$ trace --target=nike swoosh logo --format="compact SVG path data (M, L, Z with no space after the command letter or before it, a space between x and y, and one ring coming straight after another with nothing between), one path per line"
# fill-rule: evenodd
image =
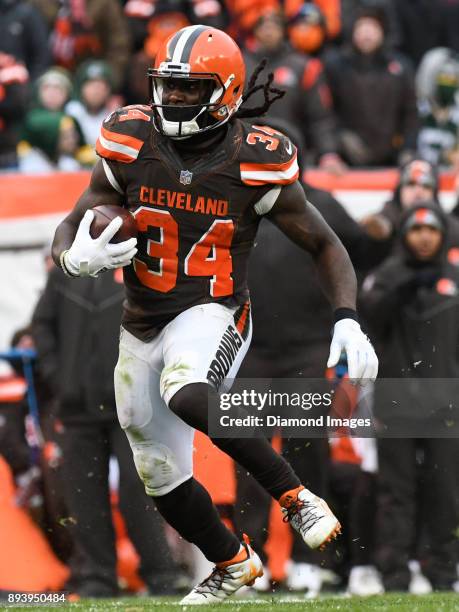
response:
M288 144L285 145L286 150L288 154L291 154L293 149L291 141L289 139Z

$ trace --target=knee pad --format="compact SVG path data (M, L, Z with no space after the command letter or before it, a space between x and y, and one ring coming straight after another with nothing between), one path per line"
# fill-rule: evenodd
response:
M183 388L193 383L193 370L184 363L182 364L178 363L166 367L162 370L160 378L160 395L168 406L172 397Z
M148 385L145 383L141 384L133 382L137 379L135 367L132 362L134 358L128 355L119 358L114 374L114 383L117 415L120 425L123 430L136 429L142 429L152 419L152 412L151 407L152 401L148 391ZM144 373L144 380L147 380L147 373Z
M115 395L118 419L120 424L123 429L127 429L132 424L134 412L133 410L132 391L133 384L129 369L124 367L122 361L120 356L115 367L114 374L114 383Z
M192 474L182 474L177 464L175 457L171 450L165 445L155 442L149 442L135 443L131 443L135 465L138 473L144 484L147 495L154 497L165 495L178 486L187 479L191 478Z

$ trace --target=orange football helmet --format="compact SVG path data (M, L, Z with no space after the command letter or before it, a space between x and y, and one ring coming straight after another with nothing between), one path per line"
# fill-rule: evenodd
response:
M229 120L241 104L245 78L245 66L240 49L233 39L223 31L203 25L195 25L183 28L171 36L161 45L156 56L154 68L148 70L150 86L151 103L154 113L154 123L157 130L166 135L176 139L185 138L219 127ZM196 105L168 105L163 103L163 90L166 79L206 80L209 84L204 97Z

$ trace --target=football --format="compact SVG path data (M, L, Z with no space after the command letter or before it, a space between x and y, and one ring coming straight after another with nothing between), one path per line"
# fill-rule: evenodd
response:
M128 210L116 205L98 205L92 209L94 213L94 218L91 224L90 231L91 238L97 238L115 217L120 216L123 222L120 228L110 241L112 243L118 243L129 239L133 237L137 237L138 232L134 216Z

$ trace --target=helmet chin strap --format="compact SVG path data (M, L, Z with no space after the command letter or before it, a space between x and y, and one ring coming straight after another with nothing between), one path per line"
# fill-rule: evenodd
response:
M201 131L197 122L195 121L174 122L166 120L162 115L162 109L158 109L161 118L162 128L165 134L170 137L177 140L189 138L194 135Z
M157 111L161 123L161 127L164 133L168 136L175 139L181 139L188 138L195 134L200 132L201 130L197 122L197 118L204 112L205 108L203 107L193 119L186 121L170 121L164 118L163 107L161 109L163 88L155 85L153 89L154 101L158 106Z

